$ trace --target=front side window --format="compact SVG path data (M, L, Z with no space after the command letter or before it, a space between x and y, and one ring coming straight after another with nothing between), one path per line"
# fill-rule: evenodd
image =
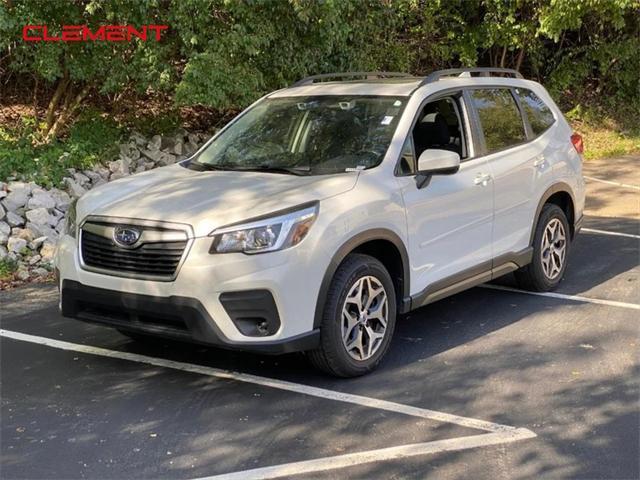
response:
M351 169L375 167L381 162L388 148L405 104L405 97L370 96L314 96L265 99L243 115L223 132L192 161L189 168L258 171L312 175L336 173Z
M533 133L536 137L547 130L555 121L552 111L547 106L535 93L529 90L517 88L515 91L526 114Z
M487 153L491 153L511 147L526 141L526 134L520 112L510 90L502 88L493 89L474 89L469 92L478 115L484 136Z

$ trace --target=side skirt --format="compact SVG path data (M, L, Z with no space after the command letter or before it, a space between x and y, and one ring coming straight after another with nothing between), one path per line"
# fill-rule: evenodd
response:
M518 269L528 264L532 261L533 253L533 248L529 247L522 251L505 254L483 263L477 266L436 282L426 287L425 289L405 300L405 304L411 303L407 311L413 310L463 291L472 287L502 276Z

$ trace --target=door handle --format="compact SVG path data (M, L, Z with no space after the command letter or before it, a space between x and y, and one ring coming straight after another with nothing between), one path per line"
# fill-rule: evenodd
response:
M487 186L489 182L491 179L491 175L486 173L480 173L475 177L474 182L475 185Z
M544 166L546 160L544 156L545 155L541 155L537 157L533 164L534 166L534 167L538 168Z

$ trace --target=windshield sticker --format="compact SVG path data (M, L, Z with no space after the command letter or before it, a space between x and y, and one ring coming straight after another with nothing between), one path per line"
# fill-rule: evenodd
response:
M388 125L392 122L394 117L392 116L386 116L382 119L381 124L382 125Z
M403 104L402 103L400 100L396 100L393 105L393 106L398 107L399 107Z

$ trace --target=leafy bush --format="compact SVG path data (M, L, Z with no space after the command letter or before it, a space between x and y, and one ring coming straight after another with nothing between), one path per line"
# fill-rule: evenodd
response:
M71 128L68 137L43 144L34 144L33 139L38 136L38 124L32 117L24 117L22 126L12 130L0 126L0 179L6 179L15 176L47 187L60 185L61 177L68 175L67 168L86 169L98 162L112 159L117 153L117 145L122 133L122 128L109 118L105 118L94 111L83 114Z

